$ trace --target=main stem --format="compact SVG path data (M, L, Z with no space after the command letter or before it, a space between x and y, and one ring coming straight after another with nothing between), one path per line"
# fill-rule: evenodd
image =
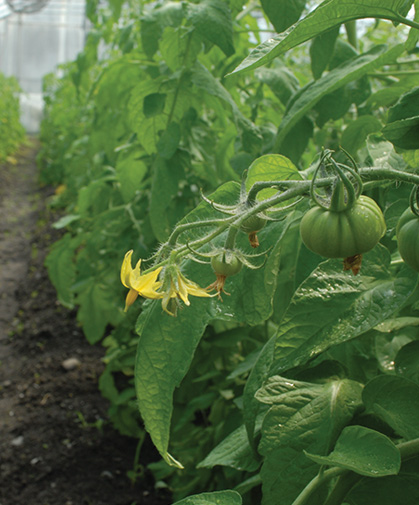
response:
M226 246L233 248L236 236L239 230L241 223L251 216L287 201L305 195L309 195L311 180L289 180L287 181L263 181L257 182L250 188L247 199L249 209L238 216L233 216L226 219L187 223L181 225L175 229L166 245L173 246L172 253L176 257L182 257L190 252L190 247L200 247L206 244L218 236L227 229L229 229ZM389 168L367 167L359 170L359 175L364 179L370 182L384 180L405 182L419 186L419 175ZM176 238L186 230L206 225L218 225L217 229L206 235L191 242L187 245L175 246ZM267 188L277 188L279 193L259 202L256 199L259 192ZM333 183L335 177L329 177L316 180L316 187L324 187ZM160 265L166 264L168 260L164 260L144 272L145 273Z

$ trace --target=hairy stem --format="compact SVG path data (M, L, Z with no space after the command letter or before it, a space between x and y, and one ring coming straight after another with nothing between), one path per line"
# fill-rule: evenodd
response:
M233 216L225 219L188 223L181 225L174 230L167 243L163 247L164 251L166 246L172 250L172 260L187 255L190 251L189 247L198 248L208 243L229 228L226 244L226 247L233 248L236 236L242 223L251 216L293 199L310 194L311 180L289 180L287 181L262 181L254 183L248 194L247 202L249 206L248 210L237 216ZM359 175L367 181L367 186L375 181L381 181L386 180L404 182L419 185L419 175L389 168L367 167L359 170ZM215 230L210 233L191 242L187 245L175 246L176 240L180 233L192 228L201 226L218 226ZM256 199L258 193L265 188L276 188L279 192L271 197L259 202ZM316 187L324 187L332 184L336 177L328 177L316 180ZM161 265L167 264L168 260L163 260L144 272L145 273Z
M177 239L183 232L196 228L210 226L216 226L233 221L236 218L234 216L224 219L216 219L186 223L176 226L169 238L167 242L167 246L175 246Z

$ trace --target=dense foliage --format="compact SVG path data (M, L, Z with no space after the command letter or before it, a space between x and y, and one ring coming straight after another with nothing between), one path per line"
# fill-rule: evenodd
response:
M101 391L110 401L110 417L119 430L140 440L131 478L141 475L140 453L146 429L163 459L150 467L161 485L169 486L178 504L317 504L416 503L419 498L419 374L417 273L404 263L397 246L395 226L408 205L412 186L419 185L419 65L416 57L419 24L407 16L414 2L402 0L328 0L324 2L217 0L124 3L114 0L105 8L90 0L87 12L93 27L78 59L44 80L45 112L40 159L43 180L58 186L52 204L66 211L54 226L67 230L48 256L47 265L62 304L77 308L79 321L89 341L106 345L106 369L100 380ZM327 260L303 245L299 227L312 202L322 212L334 213L333 234L309 224ZM343 228L350 253L340 249ZM359 212L345 225L342 215ZM357 209L369 201L369 214ZM413 197L412 216L417 219Z
M6 161L18 148L24 138L24 130L20 122L20 117L19 94L20 89L15 78L11 77L6 77L0 73L0 163Z

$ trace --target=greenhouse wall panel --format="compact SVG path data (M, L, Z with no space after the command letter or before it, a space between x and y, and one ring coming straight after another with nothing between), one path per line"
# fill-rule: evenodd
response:
M58 64L73 60L82 49L85 41L86 26L84 10L85 6L84 1L74 0L52 0L38 12L28 13L12 12L5 2L0 0L0 71L8 76L15 76L18 80L24 94L21 98L22 116L22 121L26 129L30 132L38 131L42 108L42 79L44 75L53 71Z

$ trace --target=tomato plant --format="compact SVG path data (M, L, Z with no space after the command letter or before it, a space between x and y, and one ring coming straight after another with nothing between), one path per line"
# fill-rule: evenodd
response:
M4 161L15 152L24 139L24 129L20 122L19 87L17 80L12 77L6 77L0 73L0 163Z
M378 495L382 505L418 501L418 352L416 329L418 310L417 276L400 261L395 239L397 222L405 208L412 185L419 185L417 143L418 21L408 14L413 2L386 0L368 2L331 0L320 3L229 0L154 2L145 0L134 4L88 2L89 21L95 26L77 60L61 68L62 77L48 76L45 81L46 110L42 130L42 177L60 188L51 204L66 211L54 226L67 230L48 256L47 265L62 304L76 309L85 334L92 343L102 340L107 350L100 388L111 403L110 418L123 433L142 439L146 429L163 459L150 467L159 483L164 481L180 503L314 505L361 504ZM228 277L228 297L211 296L214 274L208 255L216 272ZM258 234L258 255L253 251L243 231ZM310 193L332 208L309 207ZM380 21L364 24L361 41L355 24L366 17ZM335 258L342 258L358 276L343 270ZM327 163L344 171L329 174ZM347 151L350 155L349 170L343 169Z

